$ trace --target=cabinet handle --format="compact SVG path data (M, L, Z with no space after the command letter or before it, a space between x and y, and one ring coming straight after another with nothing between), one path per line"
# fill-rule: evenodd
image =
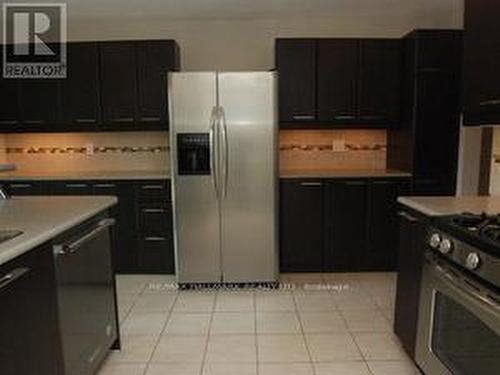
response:
M292 115L292 118L295 120L314 120L316 117L313 115Z
M413 222L418 222L418 219L411 215L403 211L399 211L401 212L398 212L398 216L399 216L409 221L415 223Z
M493 100L489 100L480 102L480 106L485 106L500 105L500 99L491 99Z
M338 115L333 117L335 118L333 119L338 120L350 120L355 119L355 116L349 115Z
M164 186L162 185L145 185L141 186L141 189L146 190L160 190L164 189Z
M166 239L166 237L145 237L144 240L150 242L158 242L165 241Z
M84 188L89 186L86 184L65 184L65 187L68 188Z
M17 280L31 271L31 269L29 268L18 268L6 274L0 278L0 289L2 289Z
M96 184L95 183L94 188L114 188L117 186L114 184Z
M388 185L394 183L391 181L373 181L373 184L378 185Z
M142 117L141 116L140 121L145 122L156 122L161 120L161 118L159 117Z
M130 123L134 121L134 118L112 118L111 120L112 122L123 123Z
M10 188L17 188L19 189L30 188L33 186L30 184L12 184L11 183Z
M42 120L24 120L24 123L26 124L33 125L38 124L42 124L45 122Z
M17 121L13 120L0 120L0 125L12 125L17 124Z
M361 119L366 120L380 120L384 118L381 116L371 116L367 115L369 116L361 116Z
M149 209L142 209L142 212L147 213L163 213L167 212L163 209L147 208Z
M342 183L346 184L344 185L355 186L362 186L366 185L366 182L362 181L347 181Z
M309 187L321 187L323 185L322 182L300 182L300 186Z
M87 123L95 123L98 121L95 119L76 119L75 122L78 123L84 124Z

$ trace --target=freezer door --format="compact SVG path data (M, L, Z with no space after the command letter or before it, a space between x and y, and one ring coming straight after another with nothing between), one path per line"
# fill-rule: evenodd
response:
M267 72L249 73L219 73L219 88L221 160L221 237L223 278L224 282L259 282L276 281L278 272L277 251L277 118L276 81L274 73Z
M174 223L174 237L176 256L176 274L179 283L204 283L221 281L220 233L220 213L214 182L217 156L213 153L215 135L210 137L210 128L217 103L217 74L213 73L170 73L169 78L171 170L173 189ZM197 138L210 139L209 161L210 173L179 174L179 165L187 164L178 157L178 153L183 147L179 147L179 141L188 144L194 144ZM186 152L191 152L188 147Z

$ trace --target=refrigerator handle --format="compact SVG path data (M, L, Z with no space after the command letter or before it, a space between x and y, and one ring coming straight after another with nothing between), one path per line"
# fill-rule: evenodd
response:
M209 133L210 161L210 165L212 182L215 193L217 199L219 199L218 173L218 165L217 161L218 157L218 153L216 152L218 141L216 141L218 137L216 136L218 116L217 107L214 106L212 110L209 122Z
M222 186L222 198L225 198L227 195L228 179L229 167L229 149L228 140L227 127L225 113L223 107L220 107L219 113L219 117L221 126L222 144L222 181L223 179Z

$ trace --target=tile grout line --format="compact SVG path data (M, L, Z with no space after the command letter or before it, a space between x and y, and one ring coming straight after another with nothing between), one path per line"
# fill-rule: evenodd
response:
M211 333L214 315L216 308L217 301L219 296L219 292L215 290L215 294L213 299L209 322L208 325L208 333L207 331L205 346L200 370L199 375L203 375L205 368L208 349Z
M161 329L153 349L146 364L146 366L144 370L143 375L147 375L147 373L151 364L151 362L160 342L165 331L171 316L173 310L177 302L177 301L179 294L179 290L177 290L174 300L169 309L167 313L167 317Z
M260 375L259 362L259 349L258 342L257 321L257 295L256 290L252 291L253 295L252 301L253 299L254 330L254 337L255 337L254 341L256 349L256 375Z
M315 363L314 363L313 359L309 345L302 322L298 307L296 302L295 295L292 290L292 297L294 306L294 310L298 320L302 336L303 339L305 344L307 353L309 358L309 363L311 367L313 375L317 375ZM324 282L323 277L322 278L322 282Z

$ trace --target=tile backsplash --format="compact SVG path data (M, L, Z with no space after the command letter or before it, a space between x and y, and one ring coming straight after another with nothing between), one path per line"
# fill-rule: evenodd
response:
M332 168L330 169L386 169L386 159L387 139L385 130L288 130L280 132L280 170L315 169Z
M164 170L169 167L168 146L168 132L111 132L109 133L75 133L33 134L6 134L0 137L0 161L15 164L19 170L64 172L71 171L97 171Z

